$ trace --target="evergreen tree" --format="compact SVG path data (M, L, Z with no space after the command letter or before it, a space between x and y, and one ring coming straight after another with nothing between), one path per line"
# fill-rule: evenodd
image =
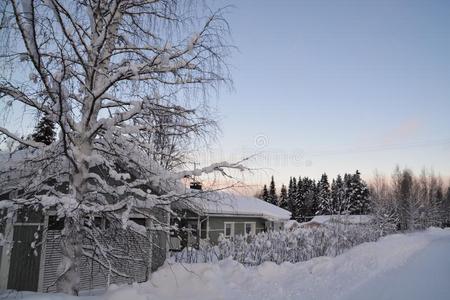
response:
M312 216L320 214L319 213L319 206L320 204L318 194L318 190L316 180L313 180L313 195L312 210L311 210L313 214L312 215Z
M269 201L269 193L267 187L267 185L264 185L263 188L261 195L261 199L267 202Z
M35 127L34 132L31 137L32 137L33 141L42 143L48 145L50 145L55 139L55 123L49 119L45 116L44 116Z
M328 181L328 177L326 173L325 173L323 174L322 174L321 178L317 185L317 195L319 203L319 213L322 214L334 214L334 205L332 200L333 200L331 196L330 185Z
M297 182L297 186L295 194L295 199L294 203L295 203L294 209L295 213L295 219L298 221L303 222L305 219L305 207L306 209L305 200L305 191L303 179L299 177Z
M302 179L304 180L303 181L302 188L303 186L304 206L304 219L305 221L309 221L313 217L315 216L318 210L318 205L315 180L313 180L307 177L306 177Z
M293 181L292 177L290 177L288 186L287 197L287 202L289 203L290 200L292 196L293 182Z
M345 194L344 185L341 175L338 175L335 181L334 178L331 187L331 195L334 206L335 212L336 214L340 214L344 212L346 208Z
M274 178L272 175L269 190L269 197L267 202L268 202L274 205L278 205L278 198L276 192L276 188L274 180Z
M288 205L287 209L291 212L292 216L292 219L297 219L296 203L297 195L297 184L295 176L294 178L290 178L290 180L288 192Z
M318 206L315 181L307 177L302 178L300 176L297 184L297 188L295 204L296 219L300 221L306 221L310 220L312 216L316 214Z
M288 209L288 200L287 189L285 185L283 184L281 187L279 200L278 205L280 207L286 209Z
M350 195L351 205L351 213L360 214L367 214L370 208L369 194L369 190L367 185L362 179L358 170L351 177L351 191Z
M352 175L347 173L345 173L343 179L344 185L343 183L344 194L344 198L342 204L343 211L340 213L349 214L352 212L354 204L353 194Z

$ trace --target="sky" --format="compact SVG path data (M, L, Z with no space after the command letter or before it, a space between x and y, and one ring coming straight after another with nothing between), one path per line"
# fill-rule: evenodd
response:
M232 90L223 89L220 94L211 98L222 131L216 142L208 148L200 149L196 161L201 165L225 160L236 161L252 156L246 163L252 170L240 178L250 186L268 183L271 175L275 176L277 185L287 184L290 176L307 176L318 179L324 171L331 177L358 169L366 180L370 180L375 170L388 176L397 164L401 167L407 167L418 173L423 168L430 168L450 182L450 1L446 0L357 0L353 1L331 0L280 0L276 1L256 0L211 0L207 2L213 9L229 5L226 16L231 27L232 43L237 49L229 59L234 84ZM17 132L27 132L32 115L32 111L19 111L1 115L0 124L15 123Z
M330 176L360 170L364 178L370 180L376 169L380 174L390 175L395 166L407 167L418 173L423 167L432 169L447 180L450 174L450 1L401 1L367 0L345 1L332 0L264 1L215 1L214 6L233 5L226 15L232 31L232 42L238 49L230 60L234 85L233 91L222 92L216 101L222 133L217 142L203 157L205 161L236 160L249 155L258 154L247 163L255 171L245 176L247 184L267 184L272 174L278 184L287 184L290 176L307 176L318 178L324 171Z

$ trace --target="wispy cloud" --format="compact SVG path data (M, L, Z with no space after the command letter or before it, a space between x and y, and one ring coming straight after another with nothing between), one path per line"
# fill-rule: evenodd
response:
M388 132L385 133L382 138L382 143L387 145L401 142L410 140L415 137L416 137L423 127L423 123L419 119L415 118L411 118L401 122L399 125L393 128Z

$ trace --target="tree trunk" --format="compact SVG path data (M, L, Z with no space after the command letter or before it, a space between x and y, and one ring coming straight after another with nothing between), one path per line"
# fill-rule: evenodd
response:
M62 259L59 272L61 274L57 282L57 291L60 292L72 295L78 295L80 280L80 266L82 251L82 236L80 228L80 217L65 217L65 224L61 234L61 239Z
M84 219L82 210L78 208L67 208L66 213L64 227L61 233L61 239L62 259L59 271L60 275L57 282L57 290L64 293L77 296L80 288L80 268L82 253L83 238L82 229ZM77 163L76 167L70 179L70 184L72 189L72 193L74 197L74 202L78 204L82 203L87 190L87 179L89 171L88 165L85 156L81 155L74 159ZM79 152L89 157L91 153L91 149L89 144L85 143L79 147Z

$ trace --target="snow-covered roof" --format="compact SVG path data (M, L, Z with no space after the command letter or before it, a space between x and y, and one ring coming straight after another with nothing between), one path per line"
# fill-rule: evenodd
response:
M0 166L3 168L15 165L17 163L22 161L35 155L34 152L31 151L27 149L23 150L20 150L13 152L0 151Z
M260 217L272 221L289 220L291 216L291 212L254 197L225 192L206 192L202 197L195 200L203 212L204 213L210 215L221 215L244 216Z
M310 222L313 222L323 224L337 223L346 224L365 224L369 223L372 219L372 216L368 215L318 215L313 218Z
M4 151L0 151L0 194L11 189L16 188L17 182L18 177L26 177L35 172L35 170L24 168L16 168L18 164L23 162L32 157L35 156L34 152L24 149L26 150L21 150L11 153Z
M288 211L279 207L266 202L255 197L246 196L228 192L208 191L203 191L196 197L190 198L187 205L181 205L181 207L199 209L203 214L214 215L221 215L244 216L259 217L270 221L287 220L291 219L291 213ZM13 154L2 152L0 150L0 171L8 171L8 176L16 176L7 170L12 166L25 159L35 156L35 153L27 150L25 151L18 151Z

